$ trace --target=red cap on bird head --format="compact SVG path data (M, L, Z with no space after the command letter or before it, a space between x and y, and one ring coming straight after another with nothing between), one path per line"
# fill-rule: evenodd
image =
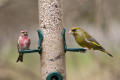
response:
M21 30L21 33L26 32L28 31L25 30Z

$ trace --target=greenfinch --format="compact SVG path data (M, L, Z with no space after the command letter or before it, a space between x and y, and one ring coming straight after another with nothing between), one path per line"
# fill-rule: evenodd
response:
M105 53L111 57L113 57L110 53L105 50L94 38L81 28L79 27L74 27L72 28L71 28L69 32L74 36L76 42L82 47L88 49L98 50L104 52Z

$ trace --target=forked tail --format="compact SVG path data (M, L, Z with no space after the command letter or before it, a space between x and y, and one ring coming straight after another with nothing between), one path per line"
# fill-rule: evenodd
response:
M102 50L101 51L105 53L111 57L113 57L113 55L108 52L104 49Z
M19 56L16 62L20 62L18 61L23 62L23 54L19 53Z

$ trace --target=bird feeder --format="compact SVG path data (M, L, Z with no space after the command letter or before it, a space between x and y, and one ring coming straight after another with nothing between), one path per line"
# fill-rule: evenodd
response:
M38 49L22 50L18 52L21 54L29 53L33 53L36 52L41 53L42 49L42 45L43 37L42 31L39 29L37 30L39 39L38 42ZM66 30L65 27L62 32L63 40L65 53L66 51L79 52L85 52L86 50L87 49L81 48L68 48L66 44L65 34ZM62 73L56 72L52 72L48 74L46 78L46 80L63 80L63 78L61 74Z

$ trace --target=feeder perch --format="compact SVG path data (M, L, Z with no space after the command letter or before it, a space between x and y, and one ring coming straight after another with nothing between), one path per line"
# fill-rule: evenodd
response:
M28 50L22 50L18 52L24 54L27 53L32 53L37 52L41 53L42 49L42 48L41 44L42 46L43 36L42 32L39 28L37 31L38 32L38 36L39 40L38 41L38 49L36 49L30 50L32 49Z
M66 44L65 34L66 30L65 27L62 32L63 39L64 43L64 49L66 53L66 51L79 52L85 52L87 50L83 48L68 48Z

